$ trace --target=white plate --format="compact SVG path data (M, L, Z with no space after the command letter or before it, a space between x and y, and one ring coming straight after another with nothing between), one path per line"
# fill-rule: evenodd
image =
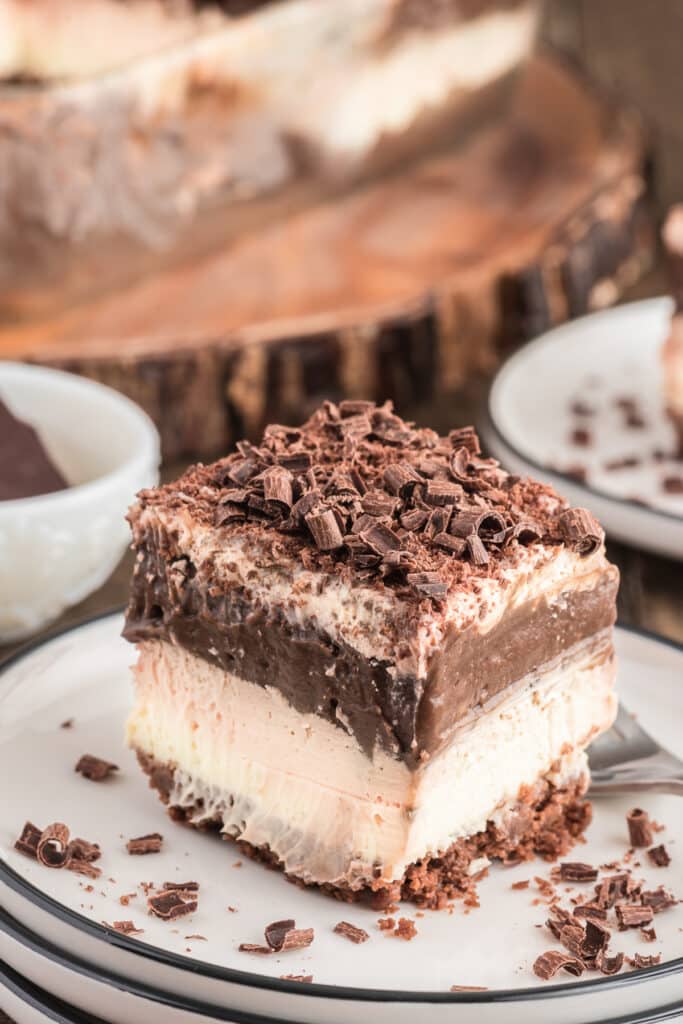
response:
M75 959L184 1000L302 1022L346 1022L354 1013L369 1021L444 1021L457 1010L458 1022L546 1021L551 1000L555 1022L599 1021L625 1013L646 1012L680 998L683 987L683 918L676 909L657 918L658 944L644 948L635 934L619 934L619 949L663 952L663 965L645 971L548 985L538 982L530 969L535 957L552 944L543 928L544 906L533 906L534 890L511 891L511 882L549 872L543 863L493 871L480 888L481 908L466 915L461 904L451 913L428 913L416 920L419 934L410 944L378 932L376 911L342 905L318 893L290 886L279 874L245 860L240 868L232 867L239 855L229 844L170 823L122 741L123 723L130 697L128 668L133 649L120 639L121 616L108 616L42 644L7 665L0 679L0 774L4 788L0 811L0 902L15 919ZM680 698L683 652L677 647L619 630L620 688L626 702L663 743L680 751L683 720ZM103 875L90 894L83 890L87 882L66 871L51 871L13 851L13 842L27 818L41 825L53 820L66 820L74 833L101 843ZM117 897L136 890L139 882L192 878L201 882L200 906L194 916L170 924L147 916L141 893L124 908ZM632 799L602 801L580 858L601 864L622 856L627 846L624 818ZM662 882L683 893L683 858L675 855L683 833L680 799L654 794L642 801L653 816L669 825L664 838L675 856L667 870L644 865L639 873L653 886ZM300 926L314 926L317 938L310 949L262 959L237 952L240 941L261 941L266 922L292 916ZM86 751L115 761L122 767L117 777L99 785L89 782L72 771L77 758ZM127 856L124 839L155 829L165 835L164 852L143 858ZM331 931L340 918L353 921L370 931L371 941L355 947ZM107 929L101 922L130 918L145 931L138 941ZM487 985L488 992L450 994L451 984ZM280 981L280 974L313 974L313 986ZM415 919L414 907L405 904L401 913ZM60 729L61 721L74 717L72 729ZM183 936L199 933L208 941L186 940Z
M665 475L683 475L683 460L656 461L651 455L658 450L669 452L675 449L674 431L664 412L659 354L671 314L671 301L660 298L621 306L572 321L545 334L513 355L498 372L489 394L488 421L481 430L488 447L508 469L550 481L575 504L591 507L612 538L678 559L683 559L683 495L665 494L660 483ZM628 397L636 397L646 425L640 429L628 428L617 401ZM573 429L583 426L591 433L592 443L586 448L572 442ZM634 467L608 471L604 465L631 455L641 461ZM570 409L577 399L592 407L594 415L578 418ZM569 471L578 465L586 471L585 483L573 479Z

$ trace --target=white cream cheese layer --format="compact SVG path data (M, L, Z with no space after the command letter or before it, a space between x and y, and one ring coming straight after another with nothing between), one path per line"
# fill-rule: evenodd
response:
M308 881L360 886L378 874L386 881L400 878L408 865L430 852L444 850L456 840L484 829L488 820L499 820L517 799L521 789L554 772L556 781L580 775L587 769L583 747L614 720L616 701L612 688L615 670L614 658L597 657L590 645L578 646L571 655L533 679L456 735L446 749L414 771L379 749L370 760L344 730L314 715L298 713L277 691L247 682L167 642L149 641L141 644L136 674L136 702L128 724L128 743L161 763L176 765L171 802L191 808L200 798L204 803L203 817L218 817L226 833L272 850L291 873Z

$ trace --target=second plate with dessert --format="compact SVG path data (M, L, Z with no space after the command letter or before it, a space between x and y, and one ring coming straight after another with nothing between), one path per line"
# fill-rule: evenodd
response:
M677 456L677 443L673 425L666 413L661 351L670 326L673 303L665 297L625 305L584 317L550 331L513 355L498 373L489 395L488 420L481 431L489 449L510 470L545 479L576 504L587 506L599 518L609 537L672 558L683 559L683 459Z
M6 781L0 815L0 901L7 912L60 950L66 964L51 968L51 992L84 1010L101 1015L104 1000L110 1021L122 1019L142 985L172 1003L201 1021L219 1012L233 1020L250 1013L267 1020L346 1021L353 1012L369 1021L448 1020L457 1011L459 1021L542 1021L551 1011L556 1022L606 1021L625 1014L629 1020L646 1020L654 1008L671 1006L680 995L683 967L680 907L655 915L656 941L646 942L637 928L614 932L611 945L629 956L662 954L659 965L610 977L559 975L544 984L532 972L537 955L558 945L546 928L552 865L537 860L511 869L495 867L478 886L479 907L455 903L452 910L421 912L406 902L389 914L292 886L278 873L242 857L233 845L169 822L124 743L124 721L130 705L131 647L120 638L122 618L116 614L63 634L8 663L0 678L0 772ZM677 647L617 629L620 696L658 740L679 754L683 722L677 694L683 666L683 653ZM52 821L65 822L74 835L101 844L99 878L48 868L15 852L13 844L27 819L42 827ZM683 890L683 864L676 852L683 839L679 798L652 794L636 799L665 829L655 837L673 856L668 868L656 867L640 850L624 864L652 890L661 884L678 896ZM587 841L565 859L599 865L622 864L629 844L625 816L636 797L597 802ZM311 946L268 955L240 952L240 943L263 944L266 924L294 918L297 928L314 928L315 938ZM173 921L148 914L148 895L168 883L200 885L197 910ZM19 972L42 971L39 951L30 957L5 930L0 938L3 957ZM73 769L85 753L119 765L106 779L95 783ZM127 840L152 833L163 835L162 852L139 856L127 853ZM594 883L562 882L553 886L561 901L590 900ZM388 917L410 919L417 933L409 942L379 925ZM367 931L370 939L357 945L333 930L343 920ZM112 925L130 920L140 933L125 936ZM95 977L93 984L79 971L84 963Z

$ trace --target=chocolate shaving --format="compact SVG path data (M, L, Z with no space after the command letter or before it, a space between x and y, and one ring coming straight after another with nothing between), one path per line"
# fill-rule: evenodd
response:
M447 594L448 588L446 583L442 581L438 573L434 572L416 572L407 574L407 581L418 594L438 600L444 600Z
M467 546L466 540L461 537L457 537L447 533L442 532L435 535L433 541L434 544L451 552L456 555L461 555L465 550Z
M587 882L596 881L598 875L598 869L588 864L580 862L564 862L559 865L558 876L563 881Z
M334 928L334 932L343 936L356 944L363 943L369 939L369 934L363 929L345 921L339 921Z
M287 469L281 466L274 466L267 469L263 474L262 480L264 489L264 499L284 512L289 512L293 504L292 475Z
M405 529L411 532L418 530L426 523L429 517L429 513L425 510L421 509L414 509L401 515L400 520L400 525Z
M295 919L285 919L268 924L265 929L265 939L271 949L279 951L282 947L287 932L295 928Z
M480 455L481 449L478 436L473 426L467 426L462 428L451 430L447 436L454 449L465 448L471 455Z
M557 950L550 950L536 958L533 967L534 973L543 980L550 980L561 968L574 976L579 976L583 973L584 965L580 959Z
M271 947L258 944L248 943L241 943L238 947L238 951L265 955L273 953L274 951Z
M384 516L391 517L400 506L400 502L398 498L388 495L384 492L373 490L364 494L361 500L361 505L364 512L372 516Z
M67 848L67 856L68 860L76 860L88 862L92 862L98 860L102 854L99 845L78 837L69 841Z
M531 520L522 520L512 526L508 534L508 540L516 540L523 545L527 545L535 542L541 539L543 535L543 529L539 524Z
M584 958L584 940L585 936L583 927L579 923L565 925L559 929L559 940L568 950L572 955L580 959Z
M611 936L611 930L599 920L589 918L586 919L584 939L582 950L584 958L593 958L601 951L605 949L609 943Z
M380 523L376 523L367 529L362 530L360 534L361 540L376 554L383 555L390 551L400 549L400 542L395 533L386 526Z
M666 867L671 863L671 858L666 848L662 843L660 845L653 847L647 851L648 857L653 864L659 867Z
M343 546L343 538L336 518L331 508L320 512L307 514L304 518L318 548L324 551L333 550Z
M647 942L651 942L655 941L657 937L656 932L654 928L640 928L640 934L643 940Z
M635 969L643 969L655 966L661 962L661 954L649 955L642 955L636 952L633 957L627 958L627 961L630 966Z
M651 845L653 841L653 834L648 813L639 808L633 808L628 814L626 818L631 846L635 848L647 847Z
M160 852L162 847L163 837L160 833L156 832L135 838L131 838L126 845L128 853L132 855L146 855Z
M429 480L423 492L423 500L428 505L433 506L456 505L463 496L463 490L459 485L451 483L447 481L435 480Z
M489 991L489 989L485 986L451 985L449 991L454 992L480 992Z
M47 826L42 832L36 848L37 861L47 867L54 868L63 868L67 861L67 851L70 833L68 828L64 823L56 822Z
M588 510L580 508L565 510L559 517L558 523L563 536L567 544L581 556L586 557L591 555L598 550L604 540L604 533L597 521Z
M65 865L66 869L74 873L82 875L91 879L95 879L101 876L102 870L87 860L83 860L76 858L71 859L67 859Z
M198 893L200 887L197 881L173 882L167 881L163 883L163 891L174 891L182 893L194 894Z
M603 950L598 953L595 959L595 966L603 975L610 976L617 974L622 968L624 961L624 955L621 951L612 956L610 956Z
M570 437L571 442L576 446L583 447L589 447L592 443L592 435L590 431L584 428L576 428L571 432Z
M675 905L676 901L672 894L666 891L660 886L657 890L649 891L643 891L640 898L643 905L651 908L655 914L659 913Z
M662 489L667 493L677 495L683 494L683 475L671 475L666 477L662 481Z
M409 464L403 463L395 463L389 465L384 469L383 478L385 484L390 493L405 498L409 496L420 481L420 476Z
M303 983L313 983L313 975L301 975L289 974L287 975L281 975L279 980L286 980L298 982Z
M28 821L24 825L21 834L15 842L14 847L17 851L34 859L37 859L37 848L43 831Z
M589 903L587 904L581 904L574 907L573 912L574 916L577 917L591 918L601 920L607 920L607 910L595 903Z
M652 922L654 912L652 907L645 905L643 906L623 904L618 904L615 909L620 930L646 925Z
M489 561L489 555L479 535L473 534L466 538L466 546L471 560L474 565L486 565Z
M115 764L89 754L85 754L80 758L75 767L75 771L91 781L98 782L104 780L114 772L118 770L118 766Z
M194 912L197 908L197 899L185 899L179 890L165 890L147 899L150 913L164 920L173 920L177 918Z
M105 926L113 929L122 934L127 935L142 934L143 930L136 927L132 920L124 920L120 921L114 921L110 926L104 922Z
M313 942L314 932L313 928L303 929L296 929L294 919L285 919L268 925L265 929L265 938L269 948L275 952L280 952L307 947Z

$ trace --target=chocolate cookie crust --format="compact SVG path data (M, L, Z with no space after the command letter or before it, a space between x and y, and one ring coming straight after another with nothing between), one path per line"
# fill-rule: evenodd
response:
M540 780L536 786L523 788L501 826L488 822L486 830L457 841L446 850L424 858L407 867L402 878L390 884L367 885L360 889L324 884L318 888L344 902L363 902L381 910L400 900L411 901L424 908L441 909L450 901L468 896L474 890L478 873L470 874L471 864L483 858L514 864L539 856L549 861L566 854L589 825L592 817L591 804L583 799L589 779L583 776L559 788L547 779ZM203 808L201 800L189 807L170 804L174 770L172 765L160 764L143 752L137 751L139 763L149 778L149 783L168 807L170 817L204 830L219 830L222 824L219 820L201 819ZM240 852L277 870L284 870L281 862L269 849L236 840ZM301 879L285 875L293 884L304 885ZM231 843L231 836L223 835Z

